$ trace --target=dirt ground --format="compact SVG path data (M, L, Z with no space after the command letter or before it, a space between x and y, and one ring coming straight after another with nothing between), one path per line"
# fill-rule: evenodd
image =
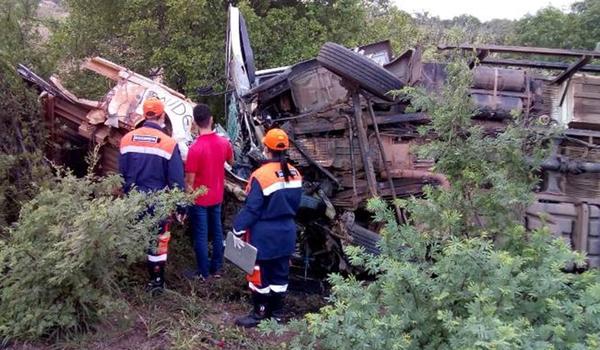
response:
M283 349L294 335L290 334L265 336L257 330L245 330L234 325L235 319L247 313L250 309L249 298L250 294L244 279L244 273L229 263L225 263L224 276L220 279L213 279L203 283L190 281L183 277L183 272L194 264L190 238L184 232L174 233L174 240L171 245L167 273L168 290L160 297L153 297L142 292L146 276L143 263L136 267L132 273L130 280L126 281L123 298L129 303L129 308L107 316L102 323L89 332L60 339L56 339L33 343L18 343L9 345L7 349L29 350L52 349L90 349L94 350L115 349L258 349ZM290 284L290 290L286 299L286 310L289 317L294 318L302 317L305 313L316 311L325 304L325 294L319 281L306 281L301 278L293 278Z

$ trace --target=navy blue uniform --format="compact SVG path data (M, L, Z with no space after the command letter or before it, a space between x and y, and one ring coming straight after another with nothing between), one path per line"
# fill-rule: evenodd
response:
M183 162L176 142L162 131L161 127L155 123L146 121L141 128L131 131L121 139L119 165L121 173L125 180L124 191L129 192L134 184L139 191L147 192L178 187L184 190L184 177Z
M121 173L125 180L124 191L128 192L134 187L141 192L149 192L178 187L183 190L185 188L183 162L176 141L162 131L161 127L154 122L146 121L141 128L131 131L121 139L119 165ZM169 224L165 222L159 226L158 236L155 241L151 241L147 256L149 272L151 277L151 284L163 286L164 281L164 267L167 261L168 245L170 239Z
M248 276L249 285L252 290L265 294L271 291L278 292L286 292L289 267L289 259L295 249L296 233L296 225L294 219L300 204L302 193L302 178L298 170L289 165L292 175L286 183L279 162L273 161L265 164L258 169L251 175L247 189L247 199L243 208L234 220L233 226L236 231L246 230L249 234L249 242L257 248L257 264L254 274ZM261 267L266 273L261 274Z

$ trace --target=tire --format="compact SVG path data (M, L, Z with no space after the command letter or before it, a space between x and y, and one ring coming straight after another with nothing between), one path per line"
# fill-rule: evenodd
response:
M355 224L348 230L349 234L352 238L352 244L360 246L364 248L366 252L375 255L379 255L380 251L378 243L381 238L378 234L360 226Z
M393 90L399 90L405 85L400 79L363 55L352 51L338 44L328 42L322 46L318 55L317 60L320 64L343 78L347 79L357 84L362 88L380 98L390 101L395 99L387 93Z

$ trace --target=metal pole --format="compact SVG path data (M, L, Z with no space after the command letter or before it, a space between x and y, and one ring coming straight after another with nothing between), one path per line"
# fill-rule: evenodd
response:
M376 137L380 151L381 157L387 177L392 195L393 203L397 217L399 223L403 222L402 214L396 200L397 198L394 183L388 166L387 159L381 138L381 137L376 119L372 106L370 99L367 99L368 110L371 117L372 121L375 131Z

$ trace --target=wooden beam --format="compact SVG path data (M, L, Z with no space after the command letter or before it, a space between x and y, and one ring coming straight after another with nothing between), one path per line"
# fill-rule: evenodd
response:
M590 62L592 57L590 56L582 56L578 61L572 64L564 71L557 76L552 82L552 84L560 84L574 75L579 69L580 68L584 66Z
M352 98L354 110L354 118L360 149L361 156L363 161L363 166L368 186L370 197L375 197L378 195L377 188L377 182L372 160L370 156L369 143L365 124L362 115L362 108L360 102L360 96L357 88L353 88Z
M144 76L129 70L125 67L119 65L100 57L93 57L87 59L82 66L84 68L93 71L110 79L116 81L123 79L127 80L147 88L157 86L163 89L172 95L185 100L185 96L181 93L172 89L165 85L154 81Z
M488 57L481 61L481 64L491 65L512 66L517 67L538 68L552 70L564 70L569 67L569 63L555 62L534 61L528 60L502 59L490 58ZM588 64L580 68L579 71L583 72L587 72L600 73L600 65L592 65Z
M489 45L439 45L438 50L446 50L457 49L477 52L479 50L487 50L491 52L517 53L541 55L555 56L574 57L589 56L593 58L600 58L600 52L596 51L580 50L555 49L549 48L513 46Z

